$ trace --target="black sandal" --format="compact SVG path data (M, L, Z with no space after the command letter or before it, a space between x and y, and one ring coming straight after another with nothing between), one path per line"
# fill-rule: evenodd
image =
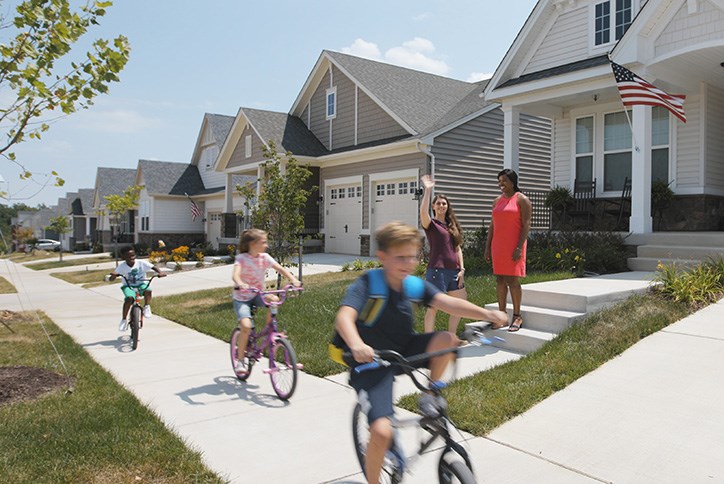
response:
M513 320L508 329L509 332L515 332L519 330L522 326L523 324L523 320L520 314L513 314Z

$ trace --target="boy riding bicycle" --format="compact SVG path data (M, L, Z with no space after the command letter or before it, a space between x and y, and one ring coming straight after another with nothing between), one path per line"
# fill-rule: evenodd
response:
M384 304L372 321L362 319L361 315L367 311L370 299L370 273L364 274L349 287L336 316L335 325L337 332L335 344L350 352L354 359L353 366L373 360L375 350L395 350L407 357L418 354L451 348L460 344L460 340L452 332L438 332L419 334L414 333L412 299L403 289L405 279L411 276L420 259L421 237L417 229L399 222L391 222L381 227L375 235L378 246L377 256L382 265L382 272L389 290ZM377 483L382 465L393 436L393 430L390 418L393 414L392 387L396 370L389 368L382 368L377 370L361 373L351 372L350 383L362 398L367 400L370 437L366 452L365 473L369 483ZM419 299L422 304L458 316L490 321L496 325L504 325L508 316L500 311L489 311L462 299L455 298L443 293L433 285L423 281L423 289ZM431 380L435 381L441 378L448 364L454 358L453 352L430 359L429 365ZM435 398L428 394L422 394L419 402L421 411L433 416L437 411Z
M135 299L135 289L137 289L144 298L144 312L143 317L147 319L152 316L151 309L152 291L148 289L148 282L146 279L146 273L152 270L158 274L158 278L167 276L156 267L146 260L137 260L135 250L129 246L125 246L120 251L120 255L125 260L114 269L110 274L109 280L113 281L118 277L122 275L125 279L121 289L125 297L122 312L122 319L119 324L119 331L126 331L128 327L127 316L130 309ZM126 280L130 286L126 284Z

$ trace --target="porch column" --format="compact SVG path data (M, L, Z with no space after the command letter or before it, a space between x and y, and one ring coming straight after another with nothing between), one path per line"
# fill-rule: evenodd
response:
M232 178L232 174L226 174L225 185L225 206L224 213L233 213L233 195L235 188L233 184Z
M503 104L502 108L504 116L504 154L503 167L519 172L519 146L520 128L519 123L520 115L520 111L518 107Z
M651 106L635 105L633 109L633 141L634 147L632 151L632 178L631 215L629 223L629 230L634 233L652 233L651 202Z

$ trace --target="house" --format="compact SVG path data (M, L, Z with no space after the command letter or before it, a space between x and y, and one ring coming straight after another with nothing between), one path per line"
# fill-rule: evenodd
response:
M135 210L121 220L119 226L115 227L106 208L107 196L114 195L122 195L127 188L135 185L136 169L100 167L97 170L92 206L93 213L97 214L97 222L96 226L97 236L96 240L105 246L115 242L128 243L134 243L135 221Z
M637 244L672 242L674 235L650 235L654 231L724 231L724 139L721 135L724 119L724 2L716 0L539 0L484 91L485 100L501 104L506 126L505 165L516 167L517 140L521 134L518 120L524 113L545 116L553 120L553 155L551 171L552 186L574 187L575 181L596 181L596 198L613 199L620 196L626 179L631 181L631 210L628 228ZM609 61L609 55L612 61L627 68L666 92L685 95L686 123L681 122L662 106L637 106L624 111ZM672 188L675 195L659 224L652 223L651 186L653 180L662 180ZM691 245L720 244L714 236L696 238L681 236L682 243Z
M249 220L245 213L244 199L236 192L235 187L249 183L255 183L256 177L227 174L215 170L215 162L236 117L217 114L205 113L197 140L192 154L191 165L196 166L204 188L197 192L188 194L198 205L202 213L205 224L204 231L206 235L206 240L214 249L218 249L221 243L234 244L238 243L238 235L246 226ZM222 233L229 235L222 239Z
M90 249L95 242L96 235L97 217L93 209L93 203L94 189L88 188L78 190L77 195L71 199L70 194L66 195L70 204L71 224L71 238L68 244L75 250Z
M498 193L497 174L503 167L504 117L499 105L487 102L479 96L486 82L470 83L325 50L321 54L288 114L244 108L240 109L216 160L215 169L228 175L245 175L261 178L262 148L271 139L280 151L289 151L302 163L310 165L313 175L310 184L319 187L318 196L310 200L305 212L305 232L323 232L326 252L368 255L376 250L372 235L377 227L391 220L400 220L419 227L419 176L430 173L436 180L436 190L449 196L465 230L478 228L484 216L489 217L493 199ZM549 188L550 140L550 122L540 116L520 115L519 124L521 186L531 190Z

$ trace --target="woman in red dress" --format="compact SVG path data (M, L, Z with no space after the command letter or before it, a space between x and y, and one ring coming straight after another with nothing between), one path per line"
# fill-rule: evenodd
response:
M497 295L499 310L506 312L507 296L509 290L513 306L513 319L508 330L512 332L519 330L523 324L521 313L522 290L519 278L525 276L527 239L530 227L531 217L531 201L519 191L517 173L510 169L504 169L498 175L498 185L502 193L493 204L492 217L486 241L485 259L490 261L492 257L493 272L496 277Z

